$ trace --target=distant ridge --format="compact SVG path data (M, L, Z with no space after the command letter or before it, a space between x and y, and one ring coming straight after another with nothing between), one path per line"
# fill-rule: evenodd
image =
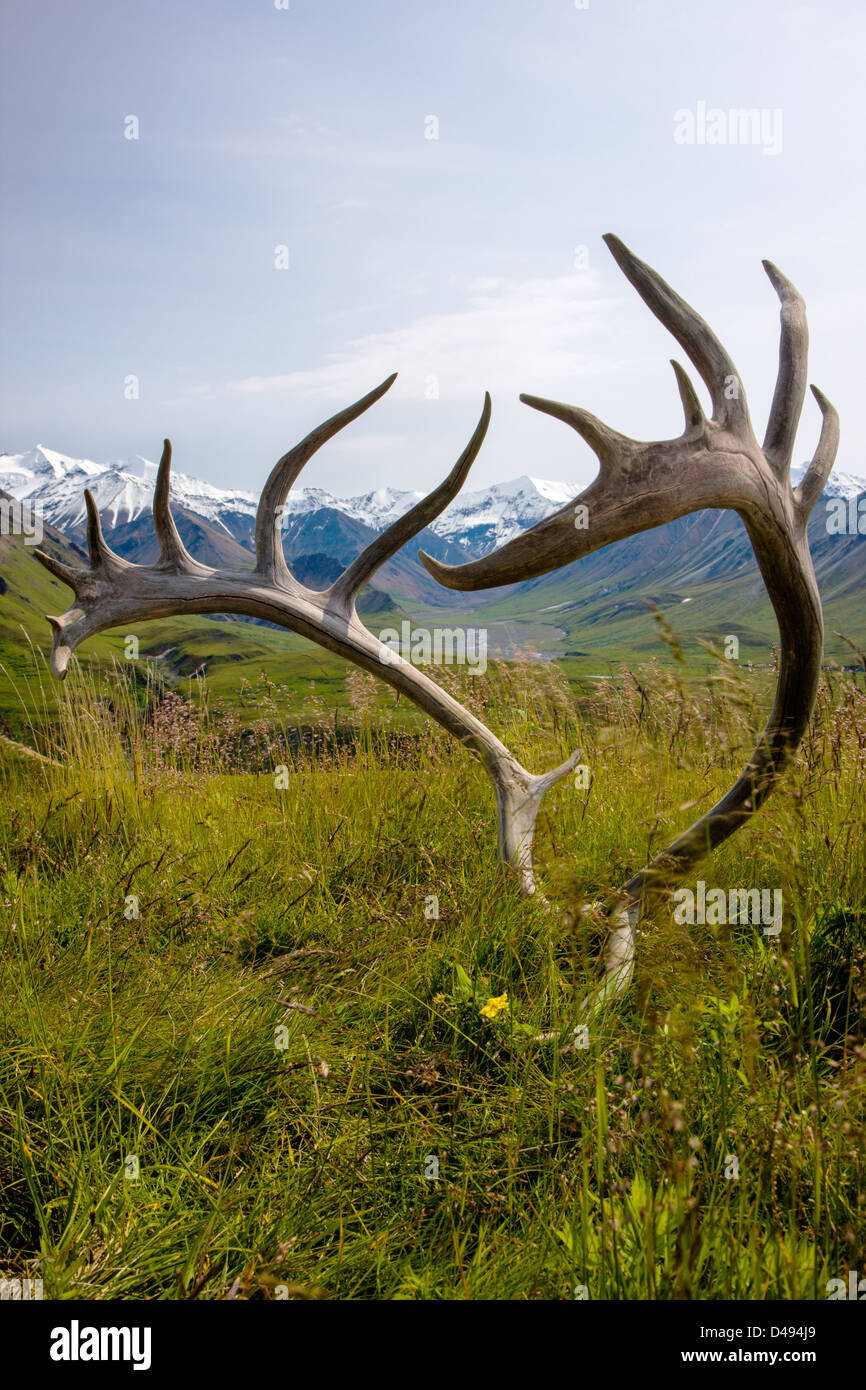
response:
M79 540L85 536L86 518L83 494L86 486L93 492L105 527L112 530L126 528L151 512L157 464L141 456L99 464L39 445L21 454L0 454L0 487L14 496L41 505L46 520ZM574 482L545 480L526 475L479 490L464 492L432 523L428 531L474 558L496 548L567 504L585 487ZM207 523L252 553L253 526L259 494L240 490L226 490L173 470L172 497L173 507ZM286 525L320 512L334 513L377 532L404 513L424 495L421 491L384 488L344 499L318 488L297 488L290 493L286 508ZM824 493L828 498L866 493L866 480L845 472L834 472ZM794 483L802 476L805 467L793 469Z

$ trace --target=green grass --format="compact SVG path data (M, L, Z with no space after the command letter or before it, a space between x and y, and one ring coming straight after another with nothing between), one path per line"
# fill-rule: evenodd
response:
M864 995L866 695L849 676L824 685L813 732L783 792L696 874L712 885L783 887L786 920L776 941L747 926L685 928L661 911L641 931L636 980L626 999L591 1030L586 1049L535 1040L552 1028L568 1039L593 972L598 937L576 912L641 864L734 778L768 701L766 675L685 682L656 664L575 697L555 665L492 667L484 680L445 673L533 771L552 766L578 742L595 777L589 793L560 785L543 808L535 847L545 890L558 911L522 899L496 868L493 799L482 770L428 724L401 725L402 710L374 704L364 676L347 693L357 738L352 751L291 760L287 788L276 789L267 737L290 723L290 698L274 684L247 691L244 731L205 700L159 703L160 688L136 683L131 669L74 667L67 684L47 691L31 658L31 741L64 766L37 763L0 744L3 816L0 844L3 1017L0 1062L0 1271L43 1277L46 1297L129 1298L572 1299L579 1285L594 1299L824 1298L826 1280L864 1266ZM375 742L371 720L404 729L400 748Z

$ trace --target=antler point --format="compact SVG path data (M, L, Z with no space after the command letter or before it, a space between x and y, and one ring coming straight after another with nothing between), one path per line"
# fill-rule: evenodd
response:
M687 432L705 423L705 416L693 384L688 374L679 362L674 359L670 359L675 375L684 412Z
M418 558L428 572L433 577L439 580L439 575L450 567L437 560L422 549L418 550Z
M802 301L802 296L787 276L771 261L763 258L762 265L777 295L782 303Z

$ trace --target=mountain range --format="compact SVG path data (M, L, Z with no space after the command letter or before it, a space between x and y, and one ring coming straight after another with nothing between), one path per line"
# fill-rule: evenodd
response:
M774 641L774 619L743 525L733 512L701 511L588 556L566 568L519 585L472 595L443 590L417 561L419 548L452 565L486 554L568 503L586 485L524 477L463 494L380 570L363 597L361 613L437 611L491 624L491 649L507 653L522 646L550 655L612 659L623 642L631 652L650 651L655 640L647 606L676 611L676 623L703 642L738 630L757 653ZM158 555L151 510L157 464L140 456L102 465L38 445L22 454L0 454L0 490L40 508L44 520L77 548L86 542L85 486L93 492L111 547L133 562L152 562ZM318 488L300 488L289 494L282 535L287 559L300 580L314 588L324 588L382 529L420 500L422 492L385 488L344 499ZM866 536L830 533L827 526L828 502L866 497L866 479L835 470L810 520L809 535L829 632L839 629L860 645L866 644L862 597L866 565ZM172 473L172 509L183 541L195 558L217 567L250 568L254 561L254 524L258 494L222 489L181 473ZM793 469L795 483L805 470Z
M117 530L130 525L150 511L158 464L139 456L102 465L39 446L21 454L0 454L0 487L12 495L40 505L46 520L71 534L87 525L82 491L91 489L106 529ZM433 522L430 529L444 540L465 546L472 556L500 545L571 500L581 490L576 483L549 482L526 476L476 492L463 493ZM324 511L335 511L377 532L406 512L426 494L422 492L384 488L351 498L339 498L320 488L297 488L290 493L285 510L288 521ZM244 545L254 523L259 494L221 489L197 479L172 471L172 505L215 526Z
M135 562L149 561L157 555L150 510L158 465L140 456L102 465L38 445L25 453L0 455L0 489L41 509L42 517L78 543L86 537L85 487L93 492L104 528L118 553ZM579 490L578 484L554 483L526 477L461 496L382 571L376 583L411 598L437 603L442 590L416 561L419 547L448 563L460 563L498 546L568 502ZM327 556L343 566L386 525L402 515L424 496L423 492L384 488L351 498L339 498L320 488L300 488L291 492L285 508L284 545L288 558L315 580L318 565L309 558ZM243 568L251 566L258 494L220 489L200 480L172 472L172 508L181 534L190 551L205 564Z

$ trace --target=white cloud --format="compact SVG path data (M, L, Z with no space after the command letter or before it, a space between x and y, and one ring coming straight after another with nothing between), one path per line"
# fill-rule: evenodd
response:
M568 383L596 368L606 315L622 301L603 294L592 272L564 276L518 280L502 277L478 279L466 285L466 309L421 315L402 328L368 334L349 341L345 349L321 367L273 376L246 378L227 382L226 390L239 395L260 395L275 392L296 392L306 399L343 402L361 396L394 371L400 371L391 396L408 400L425 400L435 377L442 400L477 399L486 388L495 393L511 394ZM590 352L580 349L585 338Z
M211 399L215 399L215 392L211 384L206 382L192 385L184 389L180 394L180 398L190 398Z

